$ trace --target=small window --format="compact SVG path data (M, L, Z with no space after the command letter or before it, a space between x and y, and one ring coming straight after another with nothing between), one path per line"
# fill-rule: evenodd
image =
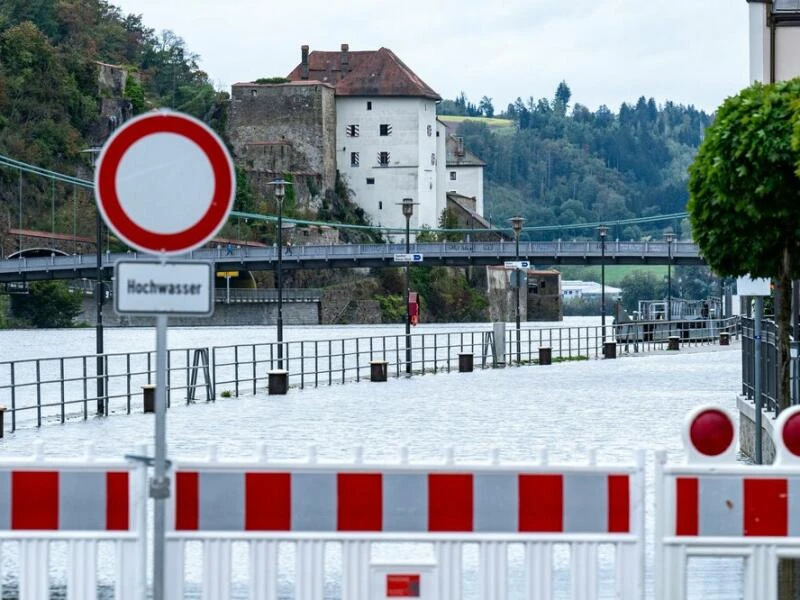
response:
M359 125L356 124L346 125L346 136L349 137L358 137L359 135Z
M382 201L379 201L379 210L382 210Z
M387 124L381 124L380 127L380 136L387 136L391 135L392 130L391 125Z
M429 125L427 127L427 136L430 137L432 136L432 127L433 126Z
M372 110L372 103L371 101L367 101L367 109L368 111Z
M456 171L450 171L450 175L449 176L451 181L455 181L457 178Z
M546 280L540 280L539 288L542 290L546 289Z
M388 152L379 152L378 155L378 164L383 167L387 166L389 165L390 157L390 153Z
M254 97L258 95L258 93L257 89L252 89L250 90L251 96L253 96Z
M357 152L350 152L351 167L358 167L359 165L359 153Z
M374 185L375 181L375 179L373 178L366 178L366 184L369 185Z
M436 165L436 155L437 154L433 153L431 155L431 165L434 166Z

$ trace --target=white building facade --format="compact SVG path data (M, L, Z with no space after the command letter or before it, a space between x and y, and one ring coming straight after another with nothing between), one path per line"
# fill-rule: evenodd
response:
M800 0L748 0L749 8L750 64L750 81L767 83L789 79L800 76Z

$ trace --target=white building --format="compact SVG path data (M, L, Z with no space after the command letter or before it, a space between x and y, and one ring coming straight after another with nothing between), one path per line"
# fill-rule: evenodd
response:
M477 213L483 214L483 163L471 154L467 155L461 142L461 164L450 160L446 126L436 118L436 105L442 98L402 62L391 50L384 48L374 51L350 51L347 44L342 44L340 51L310 51L306 45L302 47L301 62L288 76L291 81L317 81L334 86L336 115L336 164L338 171L354 194L354 200L366 213L373 223L386 227L405 228L406 223L399 204L405 198L412 198L416 204L410 225L413 229L423 226L437 227L440 215L447 205L446 192L453 191L476 199Z
M575 280L562 280L561 285L561 295L565 301L581 298L591 299L594 298L599 299L603 293L601 284L596 282ZM623 289L608 285L605 285L605 292L606 298L615 298L620 297Z
M748 0L749 7L750 51L750 80L767 83L789 79L800 76L800 0Z

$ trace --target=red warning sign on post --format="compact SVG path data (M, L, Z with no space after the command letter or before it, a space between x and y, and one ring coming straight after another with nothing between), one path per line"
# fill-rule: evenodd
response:
M95 193L99 209L105 221L115 234L131 247L154 254L175 254L184 253L201 246L214 236L224 224L232 207L235 194L235 174L232 160L222 140L205 124L189 115L166 111L146 113L128 121L111 136L102 149L95 172Z
M420 597L420 574L387 574L387 597L416 598Z

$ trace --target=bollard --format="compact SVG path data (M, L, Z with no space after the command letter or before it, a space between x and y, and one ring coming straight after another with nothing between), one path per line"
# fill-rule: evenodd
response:
M288 390L288 370L275 369L268 372L268 395L285 395Z
M616 359L616 351L617 343L612 341L613 342L604 342L603 347L603 355L605 359Z
M142 386L143 401L143 413L155 413L155 390L156 386L151 384L147 384Z
M0 438L4 438L4 414L7 410L5 406L0 405Z
M727 332L721 332L719 338L719 345L722 346L728 346L730 342L730 334Z
M464 373L473 371L473 353L458 353L458 368L459 372Z
M370 380L374 382L387 382L388 362L384 360L372 360L370 363Z
M680 336L669 336L668 341L668 350L673 351L678 351L680 344Z
M552 352L550 347L540 347L538 351L539 357L539 365L551 365L552 361Z

